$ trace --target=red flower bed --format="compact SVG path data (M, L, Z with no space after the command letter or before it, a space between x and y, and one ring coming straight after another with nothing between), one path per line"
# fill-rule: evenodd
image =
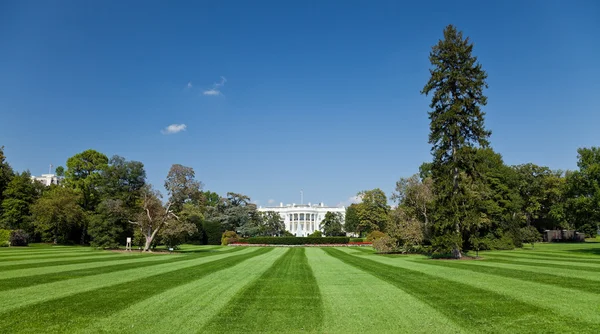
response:
M372 245L372 242L350 242L347 244L358 245Z

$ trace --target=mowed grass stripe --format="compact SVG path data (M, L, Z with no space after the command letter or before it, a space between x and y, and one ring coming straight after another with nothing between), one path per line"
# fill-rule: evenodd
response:
M250 253L252 249L244 249L236 252L220 253L210 256L197 257L193 256L189 256L189 260L183 260L176 262L159 263L152 266L140 268L123 270L104 274L87 276L72 279L5 291L0 293L0 318L2 317L2 313L11 311L17 308L47 301L103 288L128 282L132 282L138 280L145 280L155 276L165 275L165 279L168 280L168 276L174 271L201 265L209 262L222 260L240 254Z
M322 249L314 248L307 248L306 253L320 290L324 305L324 321L323 332L330 333L338 332L343 333L365 333L370 332L401 333L459 333L463 330L447 317L432 307L386 281L326 254Z
M55 259L47 259L43 261L33 260L27 260L17 263L11 263L4 266L0 266L0 272L4 272L12 270L16 270L47 267L74 264L81 264L86 263L112 261L118 259L126 259L130 257L162 257L169 256L176 257L180 255L178 254L141 253L120 253L100 252L100 255L96 255L88 257L83 257L71 258L53 261ZM211 254L213 255L223 253L235 252L238 248L232 248L224 251L204 252L190 254L190 256L203 256L206 254Z
M525 258L530 260L551 261L562 261L584 263L591 263L600 264L600 258L597 256L594 257L590 256L581 256L566 254L565 252L555 253L537 253L522 251L518 252L507 252L505 253L489 252L482 253L484 258Z
M571 289L498 276L451 268L443 268L429 264L440 260L421 259L416 257L397 258L375 255L362 256L376 262L404 269L413 270L440 279L456 282L476 288L515 299L522 303L531 304L533 308L543 308L547 309L544 315L537 318L535 322L556 321L552 319L547 319L551 314L560 315L557 317L567 317L577 324L578 328L584 328L590 326L600 331L600 296L597 294L579 291L575 292ZM567 299L568 303L560 302ZM559 324L557 328L563 328ZM488 294L483 292L483 296ZM509 309L513 307L508 305Z
M250 284L272 266L275 261L285 253L286 248L274 248L267 253L247 259L226 269L220 270L186 284L173 288L131 305L120 311L103 318L94 320L79 332L84 333L115 333L119 332L136 333L193 333L204 326L219 310L227 305L236 294L247 285Z
M182 257L169 257L165 256L161 257L143 257L120 259L117 261L95 262L89 263L25 269L6 272L0 275L0 291L27 287L40 284L45 284L63 280L72 279L86 276L103 274L123 270L138 268L155 265L159 263L173 262L191 260L188 258Z
M96 275L124 270L144 267L166 262L173 263L181 261L187 261L195 258L216 255L220 253L214 252L212 253L199 253L187 256L183 255L172 255L148 256L140 254L131 254L114 261L97 262L78 264L71 264L40 268L30 268L5 272L0 275L0 291L26 287L30 286L92 275ZM230 249L231 252L239 251L239 249Z
M582 328L595 327L600 331L600 324L587 323L567 324L561 316L533 303L527 303L514 298L510 295L499 293L470 284L471 282L454 279L450 279L453 273L446 273L437 266L427 266L438 274L434 275L415 269L420 264L399 258L388 258L374 255L368 256L355 256L341 250L332 248L324 250L329 254L341 260L388 282L421 300L445 315L469 331L493 333L502 333L528 332L533 326L541 332L560 332L571 331L578 326ZM391 261L402 265L402 267L386 264ZM503 279L488 275L487 279ZM449 270L466 273L457 269L443 268ZM484 275L468 272L469 275Z
M199 265L173 270L166 274L159 274L145 277L141 280L125 282L31 305L2 314L3 320L0 324L0 332L5 333L21 332L34 333L46 332L61 333L74 331L78 329L83 330L97 319L108 316L138 302L176 287L201 278L214 272L228 268L256 256L270 252L272 248L261 248L253 251L231 256ZM35 315L35 321L19 315Z
M487 259L488 262L506 263L510 264L527 266L549 268L556 268L582 271L591 272L600 272L600 265L596 264L585 264L564 262L552 261L538 261L525 259L521 259L503 258L496 257Z
M0 259L0 265L2 264L9 263L14 261L27 260L40 260L52 258L67 258L88 256L99 255L106 255L108 252L98 251L93 252L62 252L58 254L33 254L35 255L27 254L21 254L13 256L5 257ZM112 253L115 255L118 253Z
M26 247L20 247L4 248L0 248L0 260L6 257L17 256L32 255L64 254L67 253L90 253L99 252L96 249L88 247L78 247L64 248L42 247L33 247L30 246Z
M92 261L98 259L98 260L119 258L118 254L114 254L103 252L91 256L87 254L83 256L71 257L59 257L61 256L36 259L30 259L14 261L0 262L0 272L3 271L18 269L40 267L47 266L47 264L54 265L71 262L74 263L83 263Z
M501 263L485 259L484 260L472 261L460 261L460 265L471 266L478 266L487 267L530 272L547 274L559 276L567 278L576 278L595 281L600 281L600 277L597 273L577 270L554 268L528 266L520 264Z
M491 267L474 264L475 265L463 264L471 261L431 261L427 264L445 267L466 270L481 273L518 279L528 281L555 286L600 294L600 281L596 280L583 279L571 277L566 277L533 271L518 270L513 268L509 269L497 267Z
M323 306L319 288L305 255L305 248L289 248L285 254L280 258L262 275L238 294L203 328L197 331L201 332L212 333L238 333L242 332L251 333L265 333L320 332L323 319Z

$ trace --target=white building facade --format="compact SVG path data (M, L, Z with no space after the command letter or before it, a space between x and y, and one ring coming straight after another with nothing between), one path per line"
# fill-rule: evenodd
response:
M330 207L326 206L322 203L316 204L288 204L284 206L281 202L279 206L265 207L258 208L258 211L265 212L272 211L280 214L285 226L285 230L299 237L304 237L309 235L318 230L322 231L320 228L320 224L325 217L327 212L339 213L342 217L342 224L345 217L345 207Z
M40 182L46 186L48 186L53 185L51 184L57 185L60 183L61 179L57 176L54 174L43 174L40 176L31 176L32 180Z

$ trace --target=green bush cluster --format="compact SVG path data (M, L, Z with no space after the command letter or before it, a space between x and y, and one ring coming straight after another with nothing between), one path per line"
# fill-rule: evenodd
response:
M29 238L30 236L24 230L18 229L20 230L13 230L10 235L10 245L13 246L28 246Z
M397 245L395 239L392 238L387 235L384 234L384 235L380 237L373 240L373 247L377 252L378 253L391 253L396 251Z
M248 239L248 244L266 244L289 245L297 245L320 244L346 244L350 241L348 237L254 237Z
M374 242L375 240L388 235L386 233L376 230L371 232L367 235L366 240L368 242Z
M221 245L225 246L230 244L231 243L235 243L239 241L239 237L235 231L225 231L222 235L221 241Z
M321 237L323 236L321 231L317 230L315 231L311 234L310 233L309 237Z
M11 230L1 229L0 230L0 247L6 247L10 246L10 240Z

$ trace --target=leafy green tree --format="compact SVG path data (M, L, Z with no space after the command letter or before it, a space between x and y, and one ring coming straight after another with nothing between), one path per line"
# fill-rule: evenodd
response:
M426 228L429 224L429 216L431 211L431 207L435 198L433 191L433 180L430 178L420 179L419 175L416 174L408 178L402 178L396 182L395 192L391 195L391 200L397 202L398 206L402 205L406 207L404 210L409 214L411 214L422 222Z
M64 177L65 175L65 171L63 166L58 166L57 168L56 166L55 172L56 176L60 177Z
M220 202L221 198L217 193L209 191L203 191L202 194L204 206L216 207Z
M535 243L541 241L542 237L540 233L535 227L531 226L526 226L521 229L522 242L526 243L530 243L532 247L533 249L535 244Z
M436 217L433 230L435 237L432 241L440 252L451 251L454 257L460 258L463 245L463 232L479 215L471 205L477 201L476 195L479 190L475 179L476 173L470 166L473 159L473 147L487 147L491 132L484 128L484 113L481 107L487 105L487 97L482 93L487 86L486 80L487 75L478 62L476 57L472 55L473 43L453 26L449 24L444 31L444 38L433 46L429 57L432 67L430 71L431 77L422 90L423 94L432 95L429 114L430 124L429 142L432 146L433 162L431 166L432 177L436 195Z
M510 249L521 245L519 230L523 221L523 217L520 211L522 201L518 191L518 178L513 168L505 165L501 155L495 152L490 148L474 148L473 169L477 174L478 192L471 197L478 199L473 202L472 211L478 213L463 232L463 237L468 249Z
M250 202L250 198L246 195L230 192L229 191L226 198L221 199L220 203L215 207L208 207L206 219L212 221L220 223L222 226L223 231L235 231L243 235L247 235L253 232L259 218L257 214L256 205Z
M132 234L126 233L129 229L128 219L129 213L127 209L123 204L122 199L106 199L97 206L96 213L91 216L89 224L89 234L91 238L90 244L94 247L101 248L118 248L120 241L124 242L127 236L132 236Z
M175 212L180 212L182 209L185 202L193 202L197 203L201 200L202 194L201 190L203 186L201 182L195 179L195 173L193 168L180 165L181 164L174 164L170 169L164 184L165 188L170 195L169 202L171 205L171 209Z
M348 232L357 233L359 232L359 228L360 220L358 214L358 204L354 203L349 206L346 209L344 226L344 230Z
M99 189L103 199L121 200L123 206L127 209L134 208L141 196L141 192L145 184L146 178L146 174L143 163L136 161L128 161L124 158L117 155L111 157L108 163L101 172L101 180L99 183Z
M425 237L425 224L416 217L412 211L405 206L402 205L390 211L390 217L387 226L387 233L389 237L395 240L397 244L402 245L402 252L411 252L421 245L422 245Z
M45 192L39 200L32 205L31 209L33 222L36 233L40 234L43 241L51 241L56 244L61 243L68 243L76 240L75 234L83 223L86 218L85 214L79 204L81 195L74 190L66 187L52 186L49 190Z
M204 217L205 208L196 203L187 202L189 203L184 203L183 208L179 215L180 220L182 220L195 226L197 231L187 238L190 243L205 244L206 242L206 232L203 227L204 223Z
M167 222L164 227L160 231L159 235L162 243L171 248L176 248L187 240L191 236L198 232L197 226L195 224L182 219L172 219Z
M2 203L4 198L3 193L13 176L13 171L10 165L6 162L6 158L4 154L4 146L0 146L0 203Z
M170 208L171 204L170 202L163 206L162 199L162 195L148 184L143 187L142 194L141 209L134 221L128 221L132 224L136 225L143 236L145 240L143 250L145 252L150 252L153 242L160 231L170 220L177 219L177 217Z
M384 192L381 189L377 188L376 189L359 192L358 195L362 200L357 206L357 213L359 220L358 230L362 233L367 233L376 230L385 231L385 225L388 218L389 207L387 203L387 198Z
M565 188L566 195L565 212L567 218L577 230L583 232L589 237L593 237L597 235L600 225L600 147L578 148L578 164L579 170L567 174Z
M108 162L107 156L97 151L90 149L74 155L67 160L67 169L64 182L65 186L72 188L79 194L80 204L87 216L93 214L97 206L102 200L100 189L102 182L102 172L107 168ZM82 220L82 225L80 243L83 244L86 242L87 230L87 222Z
M279 236L285 231L285 227L284 222L279 213L272 211L268 211L266 212L262 212L260 213L264 227L263 231L261 235L268 236Z
M38 182L32 182L30 173L28 171L15 174L5 189L3 194L4 200L1 202L2 214L0 218L0 226L9 229L22 229L32 233L30 206L40 197L44 186Z
M336 213L328 211L325 215L324 219L320 222L320 228L327 237L336 236L345 236L343 229L343 218L341 214L337 212Z

